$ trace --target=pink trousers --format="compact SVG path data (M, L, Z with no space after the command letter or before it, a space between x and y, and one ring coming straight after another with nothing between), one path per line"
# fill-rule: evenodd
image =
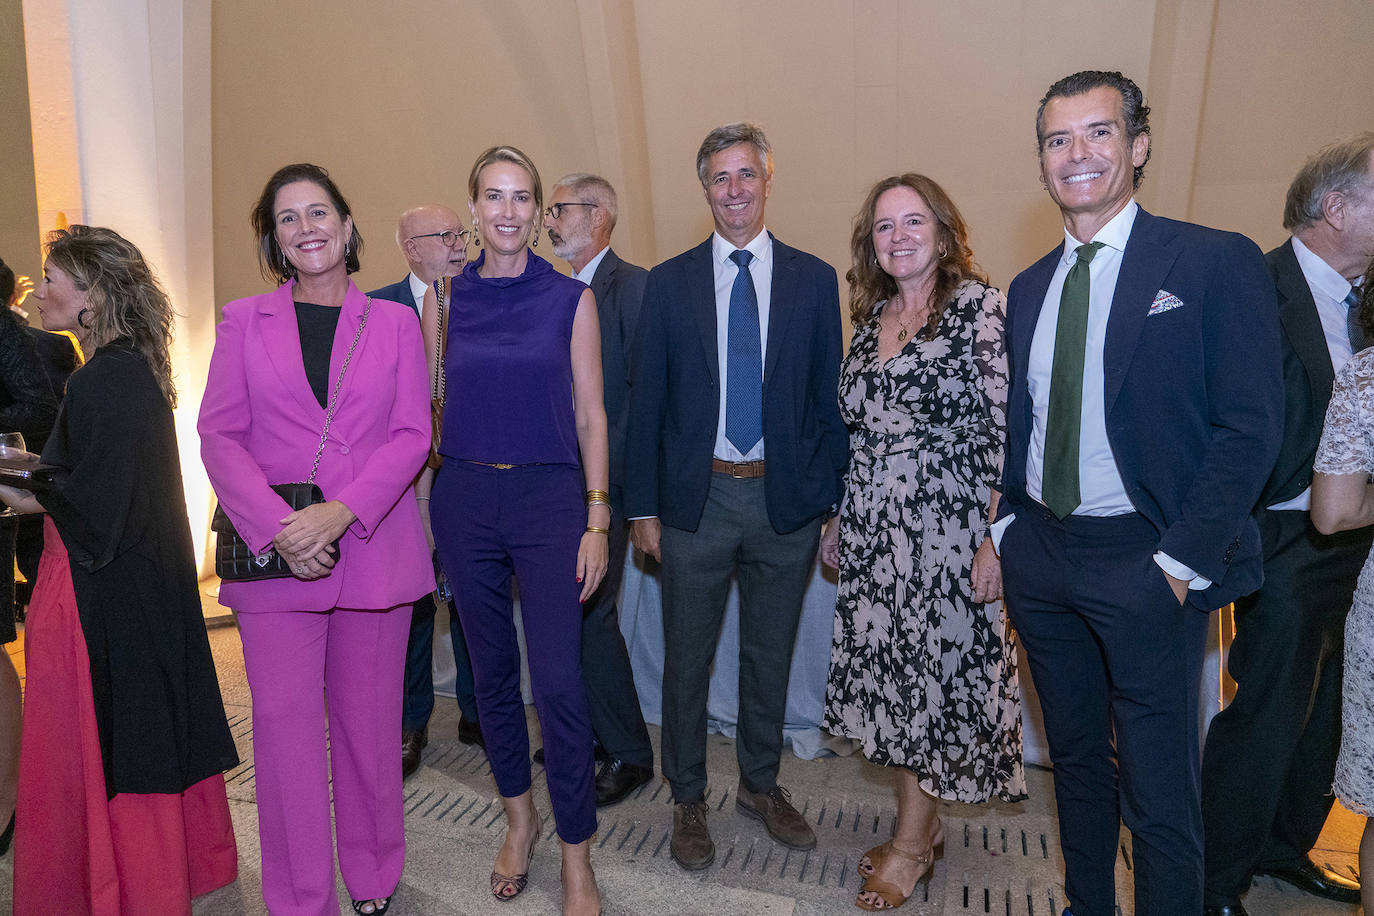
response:
M338 860L346 888L353 900L390 896L400 881L405 851L400 745L403 668L411 611L408 605L384 611L256 612L238 614L253 709L254 753L264 900L272 916L336 916L339 912L333 865L335 849L330 820L331 774Z

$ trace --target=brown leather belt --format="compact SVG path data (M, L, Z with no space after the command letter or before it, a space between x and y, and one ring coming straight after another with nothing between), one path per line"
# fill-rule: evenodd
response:
M765 475L765 460L741 462L729 462L713 457L712 464L712 472L724 474L737 479L746 479L759 478Z

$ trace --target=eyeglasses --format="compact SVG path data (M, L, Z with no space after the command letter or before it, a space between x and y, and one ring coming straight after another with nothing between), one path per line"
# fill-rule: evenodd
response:
M436 237L440 239L445 246L452 247L460 240L466 245L471 237L470 231L466 229L458 230L445 230L441 232L422 234L410 237L406 240L412 240L424 238Z
M580 202L565 202L551 205L544 210L544 214L553 220L557 220L561 218L563 210L568 207L585 207L596 208L598 205L594 203Z

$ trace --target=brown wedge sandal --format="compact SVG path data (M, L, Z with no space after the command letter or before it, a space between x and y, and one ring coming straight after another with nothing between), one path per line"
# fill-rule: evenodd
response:
M865 880L855 901L857 907L866 911L894 909L903 905L909 898L910 894L903 893L895 884L870 875ZM935 846L942 844L942 834L937 833L938 843L933 843L923 854L913 854L897 847L890 841L869 851L870 867L878 868L892 855L926 866L924 870L918 877L913 889L929 879L934 861L937 855ZM865 893L876 895L874 903L862 898Z

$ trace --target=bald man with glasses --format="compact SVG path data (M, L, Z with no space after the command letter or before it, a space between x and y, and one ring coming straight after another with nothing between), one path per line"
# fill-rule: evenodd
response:
M422 314L425 293L439 278L456 276L466 263L466 246L469 234L456 213L449 208L432 202L406 210L399 219L396 240L411 270L401 281L369 292L370 297L400 302L414 309L418 317ZM428 742L427 726L434 707L432 660L434 621L437 609L434 592L418 600L414 605L405 666L402 743L402 778L409 778L419 767L421 753ZM456 669L455 691L460 711L458 735L460 743L484 745L479 725L472 670L465 641L456 614L450 612L450 626ZM429 544L434 546L429 527L428 479L434 472L425 469L416 493ZM446 582L438 582L440 590L448 587ZM436 560L436 580L440 579Z

